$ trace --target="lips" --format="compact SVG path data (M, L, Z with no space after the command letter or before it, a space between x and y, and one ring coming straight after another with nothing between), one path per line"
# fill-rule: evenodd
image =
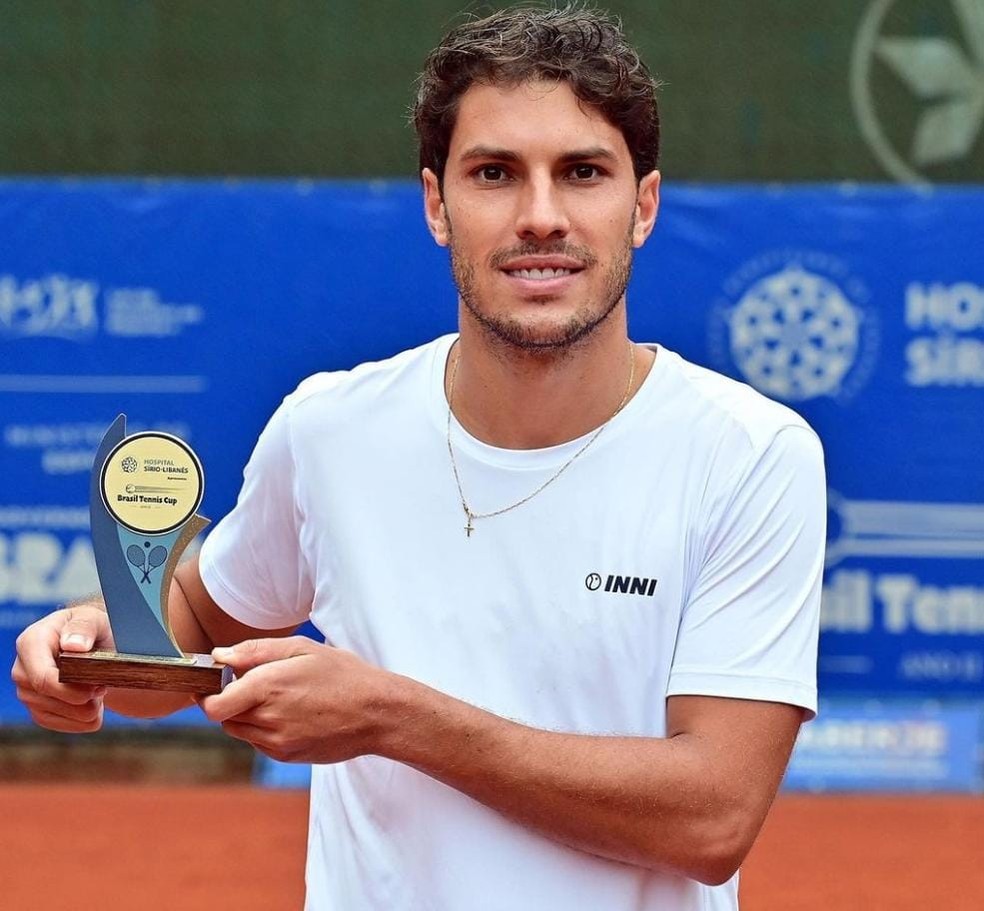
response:
M544 268L531 268L513 269L503 270L512 277L538 281L549 280L568 276L573 274L574 270L568 268L558 267L548 267Z
M505 260L499 267L505 276L519 282L530 290L541 286L545 289L555 289L565 284L574 276L583 271L586 266L584 261L569 254L555 252L547 254L543 253L514 256Z
M540 301L557 298L567 293L579 279L582 270L574 270L567 268L548 267L539 268L506 269L501 273L512 290L521 297Z

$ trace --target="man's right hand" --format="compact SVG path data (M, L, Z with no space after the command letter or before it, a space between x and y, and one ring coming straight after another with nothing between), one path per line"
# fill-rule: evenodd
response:
M17 639L17 657L11 673L18 695L37 724L56 731L76 733L96 731L102 726L104 699L111 710L131 717L152 718L163 716L195 703L189 693L117 688L98 686L59 683L55 660L60 650L84 652L94 649L115 649L107 615L98 600L77 603L48 615L27 628ZM181 563L174 574L168 600L168 617L177 645L187 652L209 653L215 645L230 645L246 640L293 635L296 627L266 630L251 627L234 620L213 601L201 579L196 557Z
M44 617L25 629L17 639L17 655L11 674L18 698L23 702L38 725L55 731L77 733L97 731L101 726L103 718L103 703L107 690L104 686L60 683L55 659L60 651L86 652L95 649L113 649L113 642L107 614L95 604L83 604L62 609Z

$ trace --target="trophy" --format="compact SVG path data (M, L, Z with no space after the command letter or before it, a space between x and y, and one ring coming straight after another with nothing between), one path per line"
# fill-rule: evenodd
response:
M204 493L204 476L199 458L183 440L163 432L149 431L126 436L126 415L119 415L105 435L97 451L90 481L90 524L97 573L117 651L61 652L57 659L60 682L210 694L219 693L232 676L231 668L217 663L210 655L184 654L173 637L168 618L168 592L181 553L209 521L196 514Z

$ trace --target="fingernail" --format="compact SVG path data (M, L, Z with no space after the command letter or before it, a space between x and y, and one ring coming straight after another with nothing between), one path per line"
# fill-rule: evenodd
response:
M84 635L77 633L73 633L68 636L65 641L65 645L79 645L88 648L89 643Z
M229 647L215 647L212 651L213 656L220 659L231 656L233 653L233 649Z

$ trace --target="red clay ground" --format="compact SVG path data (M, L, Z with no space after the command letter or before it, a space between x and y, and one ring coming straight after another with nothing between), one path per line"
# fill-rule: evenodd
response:
M984 907L984 799L972 797L879 797L783 796L778 800L742 872L742 911L982 911Z
M287 911L301 907L307 795L298 792L264 791L244 786L168 787L33 784L0 786L0 907L7 909L109 911L120 909L200 911ZM878 798L781 796L742 873L742 911L981 911L984 907L984 800L969 798Z

